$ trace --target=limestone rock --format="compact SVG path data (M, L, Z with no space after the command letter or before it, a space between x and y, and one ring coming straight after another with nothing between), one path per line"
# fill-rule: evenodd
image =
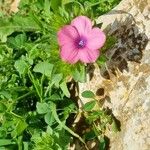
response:
M98 18L97 23L104 22L102 27L108 35L112 35L117 38L117 42L113 48L107 50L106 55L109 59L105 65L100 68L95 64L94 69L90 70L93 74L92 80L90 77L90 73L87 75L88 79L87 83L80 83L79 86L80 95L81 99L82 103L86 103L88 101L82 98L81 95L82 91L87 90L91 90L96 93L100 89L104 89L104 94L100 96L105 98L109 97L110 101L109 103L107 100L104 103L104 107L109 107L112 111L116 118L120 120L121 124L121 131L116 134L109 131L105 134L110 138L110 150L149 150L150 148L150 85L150 40L150 0L123 0L120 4L109 13Z

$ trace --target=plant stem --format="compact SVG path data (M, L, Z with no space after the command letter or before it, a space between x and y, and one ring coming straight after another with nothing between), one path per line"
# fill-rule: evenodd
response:
M37 84L35 80L33 75L32 74L30 70L28 70L28 75L34 86L38 95L40 99L40 102L44 101L43 100L40 92L37 86Z
M49 92L51 96L51 90L52 84L49 84L44 95L44 97L46 97L48 93Z
M61 124L61 128L62 127L72 135L80 140L84 145L86 149L86 150L90 150L89 149L83 139L77 134L69 128L63 123L61 122L57 114L56 109L56 105L54 104L53 106L52 113L55 119L58 123L60 126Z
M15 117L22 119L24 118L20 116L11 111L12 112L8 112Z
M18 146L18 150L23 150L22 141L22 136L19 136L17 142Z
M33 93L35 92L31 91L21 96L14 100L16 101L20 100L32 94Z
M40 86L41 90L41 94L43 97L43 87L44 77L45 79L44 73L41 78L41 88Z

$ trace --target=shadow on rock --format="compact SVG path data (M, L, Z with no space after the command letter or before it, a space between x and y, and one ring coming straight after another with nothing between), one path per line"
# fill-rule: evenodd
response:
M117 41L113 48L107 50L105 54L109 60L107 62L107 70L104 66L101 70L101 72L102 76L108 79L109 79L108 72L115 74L115 70L118 68L121 72L124 70L128 71L128 61L133 61L139 63L142 58L143 54L143 50L144 50L148 42L148 37L144 34L146 33L141 33L140 30L136 24L135 20L134 20L133 16L130 15L130 16L126 18L127 19L123 21L119 21L115 20L113 24L109 25L105 30L105 31L107 34L107 36L112 36L116 37Z

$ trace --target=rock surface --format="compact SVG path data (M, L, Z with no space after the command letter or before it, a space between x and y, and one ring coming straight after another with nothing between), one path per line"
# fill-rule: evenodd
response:
M120 4L109 13L105 15L98 18L97 23L103 22L102 28L106 31L107 35L112 35L117 37L117 42L113 48L109 49L106 53L106 55L109 59L107 63L99 69L99 67L95 64L94 73L92 69L89 71L93 73L92 79L90 79L90 73L87 75L88 79L87 83L80 83L79 86L80 95L82 103L86 103L88 100L81 98L81 93L85 90L89 89L96 93L98 92L98 89L103 89L104 93L100 95L99 102L103 98L109 98L110 102L106 100L104 103L104 107L108 107L112 110L114 115L121 123L121 131L116 134L109 131L105 134L110 138L110 150L149 150L150 148L150 85L150 22L150 0L123 0Z

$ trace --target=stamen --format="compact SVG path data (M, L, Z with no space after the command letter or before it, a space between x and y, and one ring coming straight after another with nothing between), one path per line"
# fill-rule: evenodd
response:
M84 41L82 40L80 40L78 45L82 47L84 46Z
M86 44L86 40L81 38L78 40L78 48L84 48Z

